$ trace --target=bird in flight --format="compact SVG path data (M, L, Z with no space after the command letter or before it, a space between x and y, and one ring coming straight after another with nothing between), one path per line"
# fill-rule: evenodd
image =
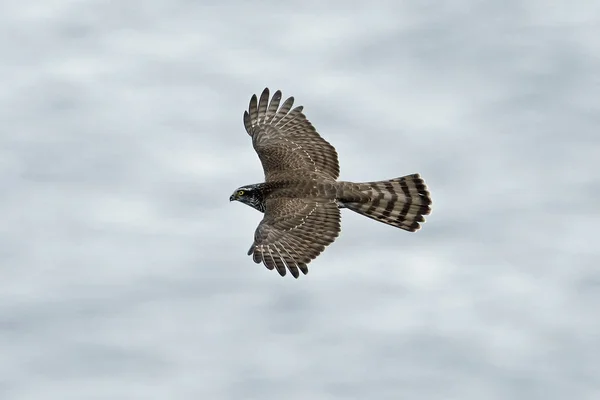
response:
M307 264L314 259L340 235L340 208L345 208L386 224L411 232L417 231L425 220L424 216L430 214L432 201L427 186L418 173L387 180L359 183L339 181L339 166L337 153L334 147L322 138L304 114L302 105L292 109L295 98L291 97L281 103L282 93L278 89L270 99L270 91L266 87L258 100L256 94L251 97L248 111L244 112L243 122L264 169L265 182L239 187L230 197L230 201L239 201L265 214L254 233L254 241L248 252L256 263L262 263L270 270L276 269L281 276L285 276L288 270L295 278L308 273Z

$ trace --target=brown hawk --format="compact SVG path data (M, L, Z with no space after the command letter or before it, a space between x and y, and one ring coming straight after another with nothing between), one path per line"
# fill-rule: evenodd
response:
M255 232L254 241L248 253L256 263L262 263L269 269L276 269L281 276L286 276L286 268L296 279L301 273L308 274L307 264L321 253L340 233L340 208L346 208L373 219L412 232L417 231L425 220L424 215L430 214L432 201L426 186L418 173L384 181L360 183L337 181L339 174L338 156L334 147L320 136L302 112L302 105L292 109L294 98L290 97L280 105L282 94L278 89L269 102L269 91L267 87L258 99L254 94L243 119L246 130L261 161L266 182L239 187L230 197L230 201L237 200L265 213Z

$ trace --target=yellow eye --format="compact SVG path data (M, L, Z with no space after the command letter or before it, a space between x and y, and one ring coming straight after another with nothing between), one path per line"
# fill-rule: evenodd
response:
M244 193L244 190L239 190L237 193L238 196L240 196L244 195L245 191Z

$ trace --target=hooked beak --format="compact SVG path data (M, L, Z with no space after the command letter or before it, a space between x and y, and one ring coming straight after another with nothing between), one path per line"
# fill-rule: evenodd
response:
M231 201L229 202L236 200L235 196L233 195L231 195L229 199Z

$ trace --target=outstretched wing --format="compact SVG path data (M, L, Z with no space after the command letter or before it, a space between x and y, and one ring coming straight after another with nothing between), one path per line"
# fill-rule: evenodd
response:
M253 255L253 260L257 263L262 263L269 269L276 269L281 276L286 276L286 267L294 277L298 279L299 271L308 274L307 264L324 250L326 246L332 243L340 233L340 212L335 202L320 202L313 199L284 198L266 200L266 211L263 219L256 229L254 242L247 255Z
M244 124L247 132L252 137L253 145L262 163L266 181L286 178L303 171L317 172L336 180L339 175L339 166L337 153L334 147L321 137L310 122L302 112L302 105L292 109L294 98L290 96L280 107L281 91L276 91L269 103L269 89L265 88L258 101L255 94L250 100L249 109L244 114Z

